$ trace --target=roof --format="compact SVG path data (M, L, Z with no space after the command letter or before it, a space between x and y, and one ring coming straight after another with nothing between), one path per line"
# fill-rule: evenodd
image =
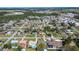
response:
M75 26L79 26L79 23L78 22L74 23L77 25Z
M54 40L48 41L48 45L52 45L58 47L62 46L62 40L59 40L58 39Z
M8 32L7 33L7 34L11 34L11 31L10 31Z
M23 43L25 44L29 41L27 40L20 40L19 43Z
M0 32L0 35L5 34L5 32Z
M54 40L57 41L62 42L62 40Z
M22 48L24 48L28 47L28 40L21 40L20 39L19 44Z
M14 43L18 43L18 40L12 40L11 43L14 44Z
M29 45L34 45L38 43L35 41L29 41Z

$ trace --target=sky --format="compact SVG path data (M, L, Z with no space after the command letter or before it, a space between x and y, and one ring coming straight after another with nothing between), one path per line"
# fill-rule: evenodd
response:
M79 6L78 3L79 5L78 0L0 0L0 7L69 7L67 6L72 7L78 7Z

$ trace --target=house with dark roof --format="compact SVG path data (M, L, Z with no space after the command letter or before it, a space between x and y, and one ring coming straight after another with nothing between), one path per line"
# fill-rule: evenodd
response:
M47 40L47 44L48 48L55 48L53 47L58 48L62 47L62 40L56 39L50 39L52 40Z

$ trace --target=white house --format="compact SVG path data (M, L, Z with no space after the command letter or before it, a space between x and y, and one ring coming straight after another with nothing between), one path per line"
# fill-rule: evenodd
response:
M76 22L75 25L77 27L79 27L79 22Z
M11 43L12 44L18 43L18 40L12 40Z

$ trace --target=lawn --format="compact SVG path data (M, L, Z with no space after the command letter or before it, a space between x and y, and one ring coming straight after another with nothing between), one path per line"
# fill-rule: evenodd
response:
M7 34L3 37L8 37L13 36L11 34Z
M29 34L27 35L25 36L27 37L35 37L35 34Z
M27 40L36 40L36 38L34 37L26 37Z
M35 49L31 48L27 48L26 51L35 51Z
M2 44L3 43L0 43L0 47Z

